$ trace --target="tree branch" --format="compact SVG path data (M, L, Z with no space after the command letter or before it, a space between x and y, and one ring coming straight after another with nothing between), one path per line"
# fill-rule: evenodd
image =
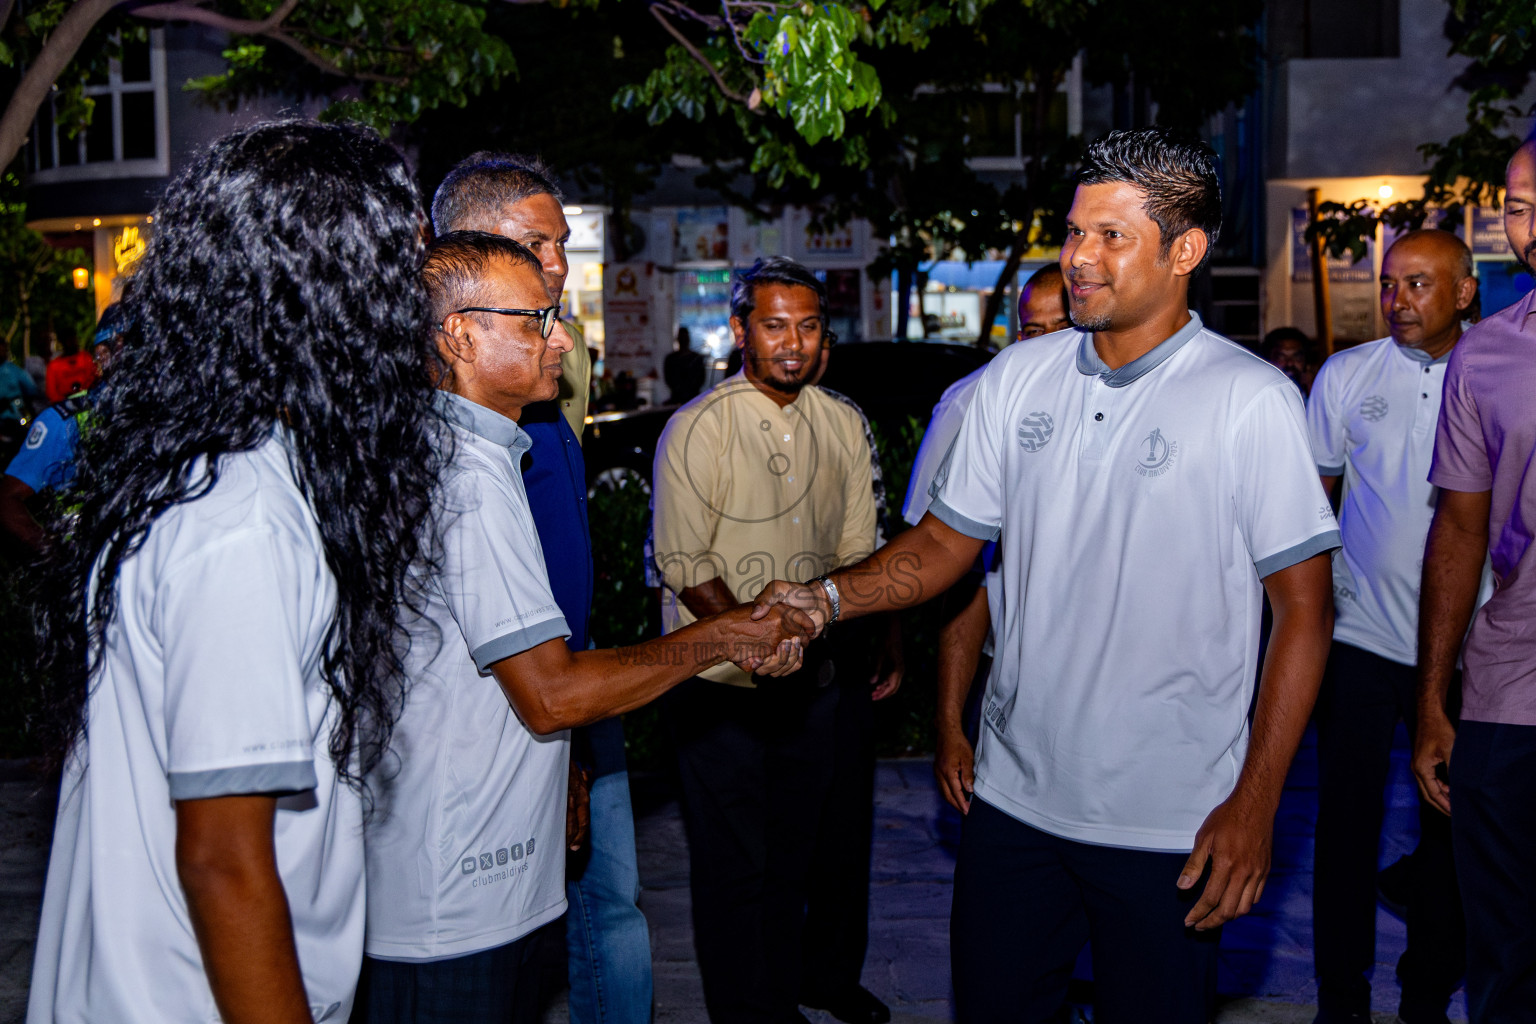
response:
M314 67L329 75L401 86L409 84L408 78L363 71L350 71L305 45L282 28L282 23L299 5L302 0L286 0L267 17L260 20L234 18L196 6L196 0L184 2L153 4L133 10L134 16L159 21L187 21L219 29L230 34L266 38L286 46Z
M302 0L286 0L264 19L258 20L232 18L197 6L195 1L177 0L177 2L152 4L134 9L132 13L137 17L161 21L186 21L205 25L225 31L232 35L270 35L299 5Z
M704 67L715 83L719 91L728 99L746 106L754 112L761 115L765 112L749 103L749 98L730 88L720 73L698 48L670 21L658 6L652 5L649 11L663 27L698 63Z
M15 6L15 0L0 0L0 30L4 29Z
M68 66L91 31L106 14L125 0L76 0L51 32L10 98L0 119L0 167L8 166L20 151L33 121L55 82Z
M339 49L354 49L396 54L415 57L418 52L414 47L374 44L364 40L346 40L332 37L301 27L293 27L287 30L292 35L337 47Z
M328 74L363 81L379 82L403 87L409 84L411 79L363 71L349 71L307 47L285 32L274 30L262 34L264 38L269 38L285 45L313 66Z
M722 9L726 16L725 21L726 26L738 51L742 58L750 63L762 65L764 61L759 57L753 55L748 52L741 37L741 33L734 20L730 16L729 0L721 0Z

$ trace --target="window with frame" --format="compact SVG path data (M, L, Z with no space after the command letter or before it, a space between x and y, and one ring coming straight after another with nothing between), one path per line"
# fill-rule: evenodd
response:
M1038 103L1033 82L985 82L962 112L974 156L968 162L972 169L980 171L1022 171L1032 149L1031 142L1037 131L1048 138L1082 134L1083 56L1078 54L1064 77L1043 103ZM918 95L935 93L931 87L923 86L917 89Z
M105 74L92 77L83 91L95 104L91 124L71 138L59 123L56 97L47 99L34 122L25 163L30 179L37 184L80 180L163 175L168 174L168 127L165 56L162 30L151 30L146 40L123 41L120 58L109 61Z

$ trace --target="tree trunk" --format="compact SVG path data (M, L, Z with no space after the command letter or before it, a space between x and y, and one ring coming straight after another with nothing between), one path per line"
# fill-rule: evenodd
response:
M49 36L0 116L0 167L9 166L24 144L32 123L55 82L68 66L91 31L108 12L127 0L76 0Z
M1015 235L1003 268L983 308L979 334L975 344L980 348L990 344L991 328L1001 308L1008 284L1017 274L1024 253L1028 245L1028 237L1030 225L1026 224L1023 229ZM1007 347L1009 339L1001 347Z

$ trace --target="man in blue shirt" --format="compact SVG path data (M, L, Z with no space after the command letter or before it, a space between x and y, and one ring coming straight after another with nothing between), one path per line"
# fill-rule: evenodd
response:
M0 339L0 446L0 451L12 450L20 441L27 417L33 407L31 403L41 398L41 393L37 385L23 368L10 360L8 343Z
M35 553L43 543L43 531L26 504L37 493L63 490L75 477L74 457L81 430L89 416L90 400L88 392L80 391L45 409L34 419L23 444L0 477L0 529ZM93 344L97 364L103 367L112 347L126 328L116 303L102 312ZM30 395L40 394L25 372L16 368L30 387ZM4 367L15 365L4 361L0 366L0 374L4 374ZM0 341L0 359L4 358L4 346Z

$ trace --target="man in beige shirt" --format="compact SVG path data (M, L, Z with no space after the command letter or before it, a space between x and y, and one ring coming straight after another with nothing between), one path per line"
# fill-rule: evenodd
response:
M678 749L690 856L695 938L708 1012L714 1024L803 1022L797 1004L828 1008L842 1020L871 1024L890 1019L887 1008L858 984L867 938L868 800L841 796L839 751L850 722L869 712L868 660L845 651L845 644L817 644L807 651L804 671L772 687L757 688L745 672L712 670L686 683L664 706ZM656 561L664 579L663 624L668 632L750 597L777 574L803 581L857 560L876 545L870 449L859 412L813 385L828 338L825 288L809 270L790 260L770 257L739 275L733 288L731 324L744 369L689 402L672 417L658 444L654 477Z

